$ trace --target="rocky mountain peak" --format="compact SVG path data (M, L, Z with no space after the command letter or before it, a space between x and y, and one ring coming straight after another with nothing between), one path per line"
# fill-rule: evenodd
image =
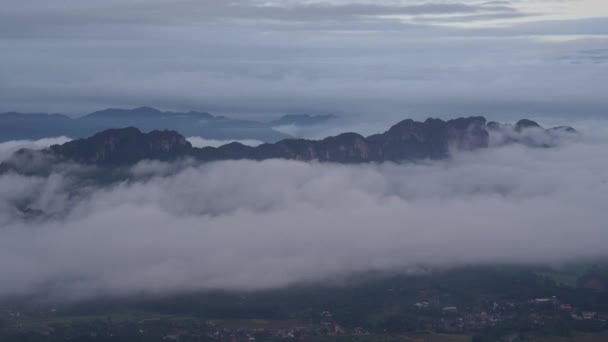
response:
M191 150L192 146L185 138L175 131L154 131L146 134L133 127L119 129L111 129L96 134L90 138L75 140L62 145L55 145L50 147L50 151L65 158L78 162L98 164L132 164L144 159L169 160L183 156Z
M525 119L521 119L523 120L519 120L515 125L516 132L517 131L522 131L523 129L534 128L543 128L536 122L531 120Z

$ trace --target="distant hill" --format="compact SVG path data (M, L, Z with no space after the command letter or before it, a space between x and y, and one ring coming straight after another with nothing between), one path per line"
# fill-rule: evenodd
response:
M270 126L285 126L289 125L304 126L309 126L321 124L326 123L326 122L337 118L336 116L331 114L323 115L311 115L305 114L303 115L285 115L278 119L270 122Z
M72 118L59 114L34 114L8 113L0 114L0 142L15 140L31 140L59 136L68 136L72 138L84 138L102 130L120 128L135 127L142 131L147 132L155 130L174 130L185 136L200 136L208 139L223 140L239 140L248 139L273 142L290 137L273 129L268 123L245 120L230 119L223 116L216 116L203 112L167 112L148 107L140 107L133 109L107 109L88 114L79 118Z
M67 136L76 138L91 135L97 130L93 127L89 127L85 125L81 125L78 121L63 115L57 114L24 114L11 112L0 114L0 142L4 142L14 140L37 140L50 137Z

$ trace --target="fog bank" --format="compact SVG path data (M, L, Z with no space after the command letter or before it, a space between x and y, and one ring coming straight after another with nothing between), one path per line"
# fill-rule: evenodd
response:
M246 290L271 288L371 270L391 270L420 266L454 266L473 263L513 262L518 263L552 263L606 255L608 184L608 141L603 134L588 135L579 141L570 141L553 148L531 148L518 145L498 147L472 153L459 153L446 161L399 165L393 164L351 166L278 160L221 162L199 165L189 161L178 166L148 161L135 166L133 174L158 174L150 179L102 188L74 188L70 175L58 173L44 179L7 174L0 177L0 271L3 275L0 297L50 290L52 294L72 298L83 298L100 294L123 295L142 291L158 293L219 288ZM30 208L46 213L41 217L26 218L13 207L34 195Z

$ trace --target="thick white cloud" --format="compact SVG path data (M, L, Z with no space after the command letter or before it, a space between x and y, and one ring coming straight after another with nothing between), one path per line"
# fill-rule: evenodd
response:
M143 182L127 183L103 189L89 189L86 196L69 196L71 180L61 175L40 179L9 175L2 176L0 247L1 295L11 295L51 288L54 294L74 298L99 294L127 294L142 290L156 292L215 288L248 289L269 288L369 270L392 270L427 265L447 266L468 263L514 262L531 263L553 263L575 259L606 256L608 183L608 162L605 158L608 142L603 134L593 134L580 141L572 141L551 149L510 146L471 153L458 154L448 161L400 165L336 165L277 160L220 162L197 166L191 162L183 164L180 171L161 163L143 163L137 166L138 172L163 174ZM32 193L38 194L31 207L51 213L65 211L68 215L49 219L23 219L11 209L9 203Z
M56 138L48 138L37 140L22 140L5 142L0 144L0 162L5 160L11 156L15 151L22 149L41 149L49 147L56 144L62 144L67 142L72 139L65 137L58 137Z

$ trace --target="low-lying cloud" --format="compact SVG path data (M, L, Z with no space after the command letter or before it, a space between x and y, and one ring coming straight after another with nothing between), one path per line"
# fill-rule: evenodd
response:
M19 140L0 143L0 162L5 160L11 156L15 151L22 149L41 149L49 147L52 145L65 143L71 140L70 138L66 137L57 137L55 138L48 138L37 140Z
M100 294L124 295L143 291L157 293L220 288L246 290L271 288L360 272L412 268L420 265L451 266L474 263L514 262L519 263L552 263L606 256L608 183L608 162L605 158L608 142L602 135L587 135L585 139L573 141L548 149L512 145L453 155L452 160L414 164L350 165L322 164L280 160L219 162L199 165L189 161L177 166L154 162L140 163L133 172L159 175L142 181L121 183L111 187L82 189L75 196L69 175L59 173L45 179L7 174L0 177L0 215L0 270L4 276L0 286L0 297L44 291L71 298L84 298ZM36 192L31 208L49 214L63 213L50 218L25 218L10 206Z

